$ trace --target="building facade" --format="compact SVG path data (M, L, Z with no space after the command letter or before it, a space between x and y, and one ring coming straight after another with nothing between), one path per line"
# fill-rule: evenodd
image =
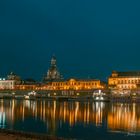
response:
M18 85L15 85L14 89L17 90L41 90L41 86L39 86L35 84L22 84Z
M118 89L122 90L120 89L124 90L122 89L130 90L139 89L140 87L140 72L121 72L113 71L111 76L109 77L108 82L108 87L111 89L116 89L120 90Z
M6 79L9 80L14 80L16 85L18 85L22 83L22 81L20 77L21 76L16 75L14 72L10 72L10 74L8 74Z
M0 78L0 90L13 90L15 87L15 81L13 80L5 80L4 78Z
M59 81L54 81L48 84L47 86L48 90L92 90L99 89L103 89L105 88L105 84L103 83L99 80L90 79L86 80L82 80L70 79L71 80L61 81L63 80Z
M63 79L62 76L58 70L57 65L57 61L55 56L53 56L51 60L51 65L47 73L43 78L43 82L46 82L44 83L49 82L56 80L60 80Z

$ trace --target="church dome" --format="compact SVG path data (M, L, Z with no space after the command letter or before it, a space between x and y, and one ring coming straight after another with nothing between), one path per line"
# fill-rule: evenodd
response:
M44 78L45 83L47 81L58 80L62 79L62 75L61 77L60 73L57 68L57 63L56 65L57 61L55 56L53 56L51 60L51 64L46 76Z

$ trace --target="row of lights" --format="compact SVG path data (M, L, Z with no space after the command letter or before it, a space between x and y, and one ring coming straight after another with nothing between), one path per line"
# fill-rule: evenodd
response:
M0 81L5 81L7 79L3 78L0 78Z

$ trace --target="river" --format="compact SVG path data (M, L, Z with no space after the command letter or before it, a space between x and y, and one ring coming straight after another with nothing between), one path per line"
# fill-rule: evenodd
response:
M140 138L140 104L130 103L106 103L102 102L80 101L60 101L38 100L30 100L0 99L0 128L10 129L15 130L19 130L27 132L39 133L51 135L60 137L76 139L77 140L89 140L98 139L105 140L103 139L110 140L114 139L125 140L123 139L131 140L135 139L136 140Z

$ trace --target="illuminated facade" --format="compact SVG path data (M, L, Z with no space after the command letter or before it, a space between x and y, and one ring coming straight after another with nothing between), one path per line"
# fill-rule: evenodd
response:
M88 90L97 89L101 89L105 88L105 84L100 81L100 80L91 79L85 80L81 80L71 79L67 81L55 81L48 84L48 89L53 90Z
M29 85L25 84L20 84L22 85L15 85L14 89L17 90L35 90L40 89L38 90L42 89L39 87L38 89L38 85L33 84L31 85L27 84Z
M64 80L58 80L60 81L56 80L58 81L49 82L45 84L25 84L15 85L15 89L18 90L45 90L43 91L48 90L53 90L51 91L56 90L88 90L103 89L106 87L106 84L101 82L100 80L81 80L71 79L66 81Z
M138 89L140 86L140 72L119 72L113 71L111 76L109 77L108 82L108 87L111 89L130 89L128 90Z
M15 73L11 72L12 73L8 74L6 79L9 80L14 80L16 82L14 83L18 85L21 84L21 80L22 81L20 77L21 76L16 75Z
M10 90L14 89L15 85L15 81L14 80L10 80L0 79L0 90Z

